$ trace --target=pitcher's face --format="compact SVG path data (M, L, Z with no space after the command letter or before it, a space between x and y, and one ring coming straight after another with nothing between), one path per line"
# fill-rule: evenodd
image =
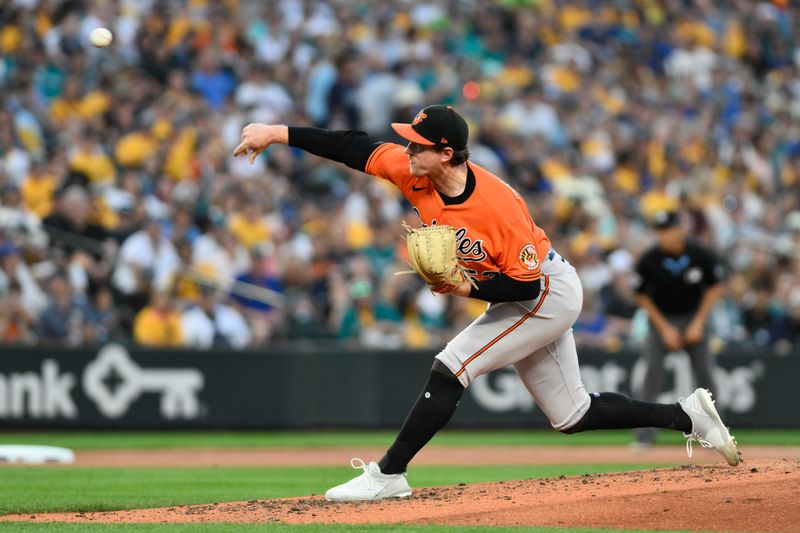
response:
M452 157L452 148L447 148L441 149L435 146L423 145L412 141L405 147L405 152L409 159L410 172L413 176L418 177L428 176L432 174L437 175L441 172L436 170L440 168Z

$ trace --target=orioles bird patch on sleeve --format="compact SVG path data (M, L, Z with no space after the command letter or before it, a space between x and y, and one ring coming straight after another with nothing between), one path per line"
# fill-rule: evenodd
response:
M534 270L538 268L539 264L539 259L534 245L529 243L524 246L521 250L519 256L520 260L525 267L530 270Z

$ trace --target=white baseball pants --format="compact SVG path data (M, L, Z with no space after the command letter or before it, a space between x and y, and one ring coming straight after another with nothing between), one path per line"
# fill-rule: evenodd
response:
M553 427L558 430L568 429L579 422L589 408L590 398L581 380L572 326L581 311L583 298L581 283L575 269L552 249L541 265L542 277L540 295L531 301L495 303L490 304L486 311L453 339L436 357L443 362L466 388L478 376L512 364L520 378Z

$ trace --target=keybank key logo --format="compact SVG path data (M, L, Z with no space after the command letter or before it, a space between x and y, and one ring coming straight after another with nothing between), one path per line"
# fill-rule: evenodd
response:
M161 393L160 414L166 419L197 418L200 411L197 395L204 385L204 376L199 370L187 368L181 369L143 369L131 360L125 348L119 345L111 344L102 348L96 359L88 364L83 374L82 385L87 396L95 402L100 412L109 418L120 418L126 413L130 406L142 393ZM109 375L115 375L120 379L113 387L109 386L108 379Z
M102 348L96 358L87 365L82 376L82 386L88 398L94 402L101 414L109 418L121 418L141 395L147 393L160 394L160 415L167 419L193 419L201 415L198 394L204 386L204 376L199 370L192 368L171 369L167 368L143 369L132 360L124 347L113 344ZM77 418L78 411L71 394L78 380L75 373L61 372L57 359L44 359L39 373L35 371L0 373L0 419L14 419L31 418L36 419Z

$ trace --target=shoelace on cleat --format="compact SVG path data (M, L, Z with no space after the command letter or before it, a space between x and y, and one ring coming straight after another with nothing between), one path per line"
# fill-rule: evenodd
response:
M696 433L691 433L693 434L684 435L687 439L686 447L687 451L688 457L691 458L693 453L692 442L695 441L699 443L703 448L713 448L714 446L710 443L704 439L700 437L700 435Z
M351 458L351 467L354 469L359 469L359 468L365 471L368 467L368 463L367 465L362 459L358 458Z
M688 439L686 445L687 453L689 458L693 457L692 456L692 442L696 441L701 444L702 448L715 448L712 444L705 440L700 437L699 434L693 433L691 434L683 434ZM733 442L734 446L738 446L738 443L733 435L730 435L731 441ZM737 454L741 455L742 453L737 450Z
M698 442L703 448L713 448L713 445L701 437L698 433L693 432L689 434L683 434L687 439L686 448L688 457L691 458L693 454L693 450L692 443L694 441ZM679 400L679 403L681 403L686 399L682 396ZM709 396L711 396L711 392L708 390ZM714 401L712 398L712 404Z
M373 487L375 482L375 478L371 474L369 470L369 465L359 458L351 458L351 467L354 469L363 469L363 475L365 474L368 481L368 485L371 489Z
M704 448L711 448L716 449L716 447L704 439L699 434L693 432L692 434L683 434L687 439L686 448L688 457L691 458L693 453L692 444L693 441L697 441ZM731 442L734 444L734 447L738 447L738 443L733 435L730 434L730 428L726 428ZM709 390L706 390L711 400L712 405L716 405L716 401L713 397L713 393ZM737 448L736 452L741 457L741 452ZM679 403L684 401L684 397L680 397Z

